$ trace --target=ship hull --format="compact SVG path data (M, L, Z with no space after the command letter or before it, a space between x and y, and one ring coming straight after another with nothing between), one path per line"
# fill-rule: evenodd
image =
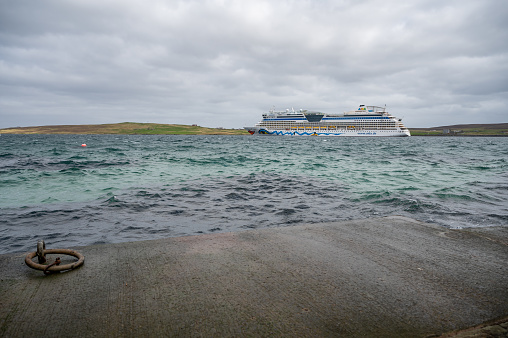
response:
M397 130L365 130L357 131L353 130L335 131L302 131L280 130L269 130L265 128L253 127L244 127L251 135L266 136L311 136L346 137L406 137L410 136L409 131Z

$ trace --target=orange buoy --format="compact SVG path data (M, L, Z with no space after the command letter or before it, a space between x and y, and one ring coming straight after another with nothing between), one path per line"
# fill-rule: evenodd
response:
M84 143L80 145L83 147L84 147L88 146Z

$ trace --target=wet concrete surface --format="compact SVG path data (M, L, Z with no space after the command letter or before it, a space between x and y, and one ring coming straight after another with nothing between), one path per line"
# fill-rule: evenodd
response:
M501 227L453 230L399 216L238 232L172 238L149 241L89 246L75 249L85 255L85 264L77 270L45 276L42 272L30 269L24 263L24 254L0 255L0 337L50 336L69 337L117 336L130 337L180 336L187 337L299 336L388 337L430 337L473 326L489 320L508 316L508 227Z

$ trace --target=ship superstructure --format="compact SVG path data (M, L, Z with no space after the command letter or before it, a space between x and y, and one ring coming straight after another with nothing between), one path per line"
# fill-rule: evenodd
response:
M393 116L387 112L385 107L360 105L357 110L346 112L342 114L327 114L313 111L288 109L285 111L278 111L272 110L262 115L262 120L253 127L244 127L251 135L271 135L294 136L410 136L410 132L403 124L401 120Z

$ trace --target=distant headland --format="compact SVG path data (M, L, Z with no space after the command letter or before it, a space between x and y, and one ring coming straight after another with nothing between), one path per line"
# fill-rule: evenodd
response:
M43 126L19 127L0 129L0 134L113 134L136 135L162 135L166 134L181 135L248 135L247 131L240 129L208 128L195 125L144 123L125 122L113 124L81 125L63 125ZM508 136L508 123L499 123L495 124L467 124L444 126L429 128L409 128L412 136Z
M213 128L202 127L195 125L164 124L150 123L143 123L123 122L125 123L89 125L62 125L44 126L20 127L0 129L0 134L108 134L141 135L159 135L163 134L186 135L249 135L244 129L235 129Z
M429 128L409 128L412 136L508 136L508 123L499 123L495 124L464 124L444 126Z

